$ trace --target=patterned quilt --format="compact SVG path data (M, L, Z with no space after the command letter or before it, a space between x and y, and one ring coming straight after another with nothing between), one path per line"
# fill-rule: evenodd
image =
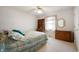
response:
M15 40L11 39L8 38L5 42L5 47L4 51L7 52L21 52L19 51L28 52L35 51L41 47L41 46L45 44L47 40L47 36L44 34L40 35L39 35L35 37L35 36L31 38L29 38L24 41Z

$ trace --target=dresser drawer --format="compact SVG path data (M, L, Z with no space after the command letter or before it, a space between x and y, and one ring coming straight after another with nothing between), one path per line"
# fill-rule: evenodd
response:
M61 40L68 41L69 42L73 42L74 41L73 34L71 31L62 31L56 30L55 33L55 38Z

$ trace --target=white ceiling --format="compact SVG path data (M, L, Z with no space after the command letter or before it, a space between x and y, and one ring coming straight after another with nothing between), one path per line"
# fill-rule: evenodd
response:
M74 8L71 6L39 6L47 13L45 14L49 13L61 10L66 9ZM31 13L32 15L33 10L37 7L35 6L12 6L14 7L10 7L12 8L26 12Z
M72 6L40 6L44 11L48 12L52 12L57 11L63 9L72 8ZM27 12L29 12L37 7L35 6L13 6L15 7L11 7L13 8Z

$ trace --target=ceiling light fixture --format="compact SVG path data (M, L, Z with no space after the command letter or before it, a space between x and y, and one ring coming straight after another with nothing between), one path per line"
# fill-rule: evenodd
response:
M43 14L43 12L44 12L42 8L39 7L41 6L37 6L35 10L34 11L34 12L39 14Z

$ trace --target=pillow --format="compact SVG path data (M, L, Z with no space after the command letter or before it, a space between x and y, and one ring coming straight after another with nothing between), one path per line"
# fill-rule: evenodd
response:
M16 32L13 32L9 35L15 40L20 40L24 39L24 36Z
M16 32L24 36L25 34L19 30L15 30L15 29L11 31Z

